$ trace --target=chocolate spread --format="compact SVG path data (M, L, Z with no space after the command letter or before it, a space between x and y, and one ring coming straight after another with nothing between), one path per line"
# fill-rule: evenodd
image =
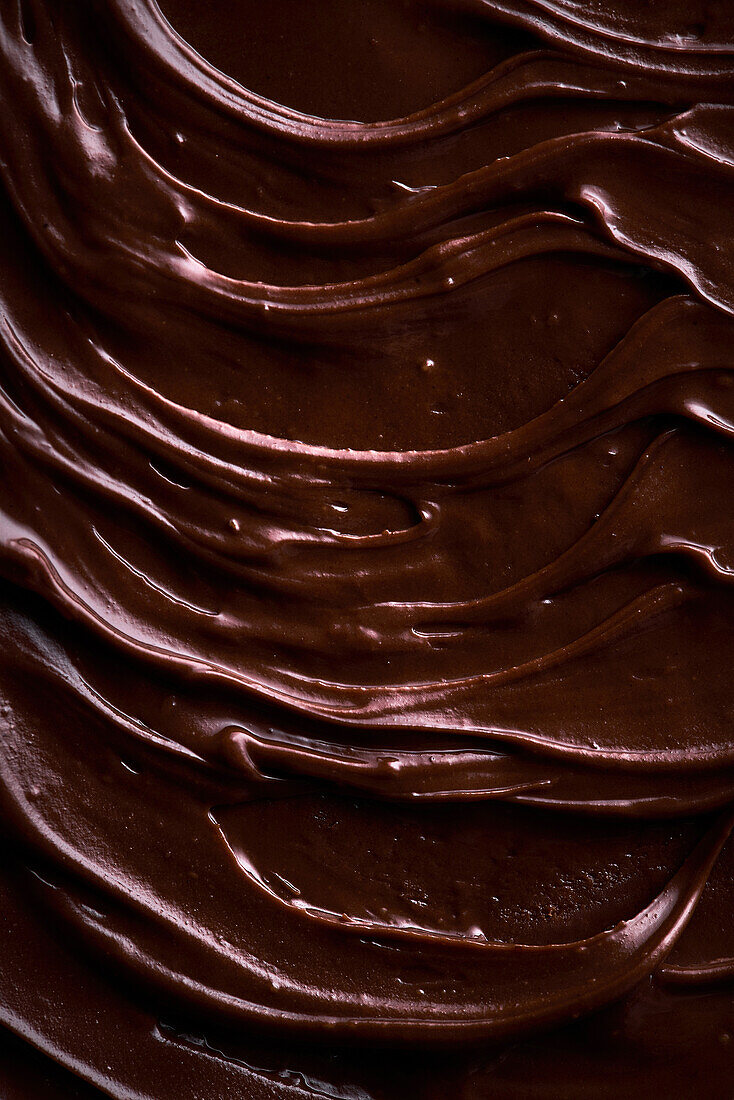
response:
M0 879L0 1084L4 1099L242 1100L621 1100L648 1095L732 1100L734 1079L734 527L734 4L679 0L0 0L0 31Z

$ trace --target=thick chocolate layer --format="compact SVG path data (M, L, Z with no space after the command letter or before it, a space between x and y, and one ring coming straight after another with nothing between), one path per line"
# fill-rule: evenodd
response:
M8 1097L405 1099L697 1097L731 1098L734 1075L734 841L728 840L734 809L734 9L697 0L640 5L636 0L270 0L6 0L0 8L0 680L3 953L0 963L0 1083Z

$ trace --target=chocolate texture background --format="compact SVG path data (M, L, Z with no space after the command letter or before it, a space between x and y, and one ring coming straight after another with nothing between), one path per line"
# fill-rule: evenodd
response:
M728 3L532 0L207 0L0 0L0 787L1 859L0 1082L5 1098L418 1100L734 1096L734 734L734 9Z

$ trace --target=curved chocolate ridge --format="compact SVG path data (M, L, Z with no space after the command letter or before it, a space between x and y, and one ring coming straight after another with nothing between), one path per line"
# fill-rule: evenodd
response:
M357 8L310 5L319 51L375 73L372 82L305 63L297 27L263 5L181 0L11 0L0 13L0 499L2 778L4 958L0 968L0 1037L18 1062L10 1096L69 1088L64 1069L108 1097L268 1097L637 1096L645 1089L727 1098L734 1066L731 1018L734 760L731 730L734 574L734 259L734 17L702 3L584 5L571 0L366 0ZM293 103L268 99L275 55L238 39L245 22L292 67ZM249 79L248 88L224 71L229 56ZM420 40L421 75L405 67ZM318 100L326 118L297 109Z

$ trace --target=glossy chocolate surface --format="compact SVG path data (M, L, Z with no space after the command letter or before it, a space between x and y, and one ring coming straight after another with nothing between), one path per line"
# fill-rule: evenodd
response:
M270 0L2 0L0 4L0 818L3 827L0 1082L3 1097L398 1100L698 1097L727 1100L734 1094L734 733L734 7L695 0Z

